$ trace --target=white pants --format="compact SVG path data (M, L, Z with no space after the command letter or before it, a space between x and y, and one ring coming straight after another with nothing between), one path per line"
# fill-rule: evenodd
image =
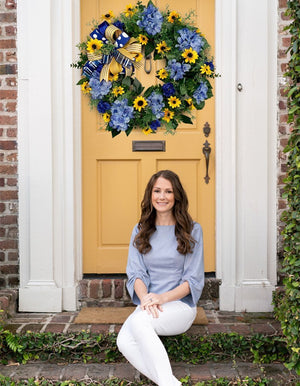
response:
M158 336L159 335L167 336L180 334L188 330L192 324L196 316L196 307L192 308L186 304L180 301L175 301L163 304L163 312L159 312L159 318L154 318L138 306L134 312L127 318L119 333L117 340L117 344L120 351L135 368L159 386L163 386L182 385L173 374L168 356L164 346Z

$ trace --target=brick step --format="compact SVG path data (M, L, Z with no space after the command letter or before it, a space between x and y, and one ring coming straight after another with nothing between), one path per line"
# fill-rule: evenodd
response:
M138 381L144 378L128 363L99 364L95 363L88 364L84 363L68 364L58 364L43 362L31 362L33 363L23 364L16 366L10 366L0 365L0 373L4 376L9 377L14 380L25 380L29 378L39 379L43 378L51 380L51 384L56 381L64 381L69 380L82 382L86 380L88 385L92 382L102 382L113 377L117 377L120 379L125 379L130 382ZM247 377L256 378L261 378L262 375L270 380L272 385L297 384L291 382L296 381L296 376L288 371L282 363L263 364L255 364L247 362L237 361L226 361L224 362L209 362L205 364L199 364L195 365L179 362L171 364L174 374L178 379L183 378L189 375L193 385L197 382L212 380L219 378L238 379L243 379ZM146 385L154 385L147 381Z
M80 307L109 306L131 306L132 303L126 288L126 275L100 276L86 275L84 279L80 281L79 292L79 299ZM203 292L198 304L200 306L207 310L219 309L219 290L220 280L212 277L206 277Z
M17 305L18 291L13 289L4 289L0 290L0 322L5 320L9 317L15 314L17 307Z

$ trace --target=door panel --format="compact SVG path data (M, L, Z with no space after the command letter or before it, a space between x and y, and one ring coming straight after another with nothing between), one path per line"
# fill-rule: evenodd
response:
M191 216L202 225L204 234L205 271L215 271L215 222L214 127L214 98L207 100L204 109L195 113L194 125L179 125L175 135L166 135L160 131L156 134L145 136L140 130L136 130L127 137L124 132L112 139L110 133L100 129L102 122L97 110L90 110L87 98L82 96L82 161L83 183L83 249L84 273L124 273L126 267L128 244L131 232L140 215L140 204L146 184L152 174L161 169L171 169L178 174L188 194ZM184 14L194 8L197 12L196 23L214 49L214 0L188 0L184 2L176 0L154 2L160 9L164 9L168 3L170 9ZM94 19L100 20L100 16L111 9L117 16L129 2L122 0L111 2L95 0L81 0L82 40L90 31L92 27L86 24ZM166 152L132 152L132 140L166 140ZM142 68L135 74L146 88L159 81L155 78L156 68L161 68L163 64L157 61L152 63L152 72L147 76ZM212 148L209 168L210 182L206 185L204 178L206 171L205 159L202 151L203 145L207 138ZM203 128L205 122L209 122L212 132L208 138L204 137Z

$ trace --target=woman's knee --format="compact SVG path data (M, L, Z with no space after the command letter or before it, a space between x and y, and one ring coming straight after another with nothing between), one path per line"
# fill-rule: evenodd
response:
M123 352L126 347L128 344L128 338L127 340L126 335L122 329L121 329L117 337L117 341L116 342L118 348L120 352Z

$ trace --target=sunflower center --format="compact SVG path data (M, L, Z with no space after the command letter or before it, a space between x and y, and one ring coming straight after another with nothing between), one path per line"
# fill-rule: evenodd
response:
M144 101L140 100L139 102L138 100L138 106L143 106L144 105Z
M193 53L189 52L187 56L190 58L193 58Z
M110 18L112 16L108 13L106 14L105 15L106 18Z
M92 47L94 50L97 48L96 44L93 44Z

